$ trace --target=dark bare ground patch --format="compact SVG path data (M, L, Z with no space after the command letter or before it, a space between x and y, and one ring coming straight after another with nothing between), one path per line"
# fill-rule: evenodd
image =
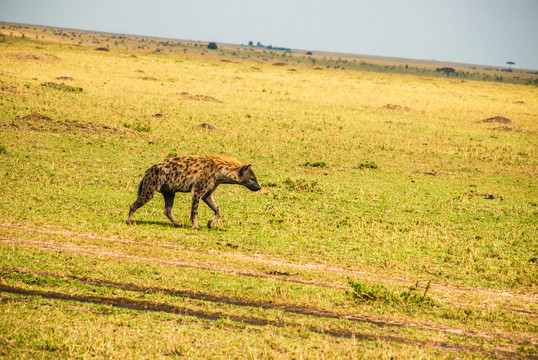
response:
M494 116L496 117L492 117L481 120L481 122L486 123L493 123L508 124L512 124L513 122L509 119L505 117L499 116Z
M4 83L4 82L0 80L0 93L7 95L15 95L19 92L16 86L12 84ZM0 76L2 75L1 73Z
M63 133L78 132L98 134L103 133L113 133L126 132L129 130L118 129L104 125L98 125L91 123L87 123L74 120L66 121L55 120L46 115L37 112L33 112L27 115L17 116L8 123L0 124L0 128L14 129L41 132Z
M57 90L68 92L82 92L83 88L82 87L78 87L67 85L63 83L46 82L41 84L42 87L46 87L51 88Z
M5 54L0 54L0 57L7 58L12 60L27 61L42 61L47 62L56 61L58 60L55 56L47 54L27 53L3 53Z
M498 199L502 201L504 200L503 197L496 194L492 194L482 193L474 191L471 191L468 193L469 197L483 197L484 199L493 200Z
M515 128L508 126L498 126L500 127L491 128L491 130L507 132L522 132L522 130L517 128Z
M203 123L198 126L199 128L211 131L216 130L216 128L214 126L207 123Z
M187 92L182 92L178 94L183 98L188 100L199 101L204 101L211 102L220 103L223 102L213 97L205 95L197 95L191 94Z
M71 81L75 79L69 76L60 76L55 78L58 80L60 80Z
M398 111L412 111L412 109L408 107L403 106L396 104L387 104L382 107L385 109L386 109Z

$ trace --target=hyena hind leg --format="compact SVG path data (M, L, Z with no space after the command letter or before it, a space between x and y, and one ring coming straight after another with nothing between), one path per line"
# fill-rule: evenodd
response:
M130 205L129 213L128 218L126 221L126 224L133 224L135 223L133 217L134 213L141 207L147 203L147 202L153 198L154 194L154 192L145 192L141 194L140 194L135 202Z
M217 221L220 217L220 211L218 207L214 201L211 195L205 197L203 197L203 201L213 210L215 215L212 219L208 221L208 225L207 223L208 228L212 228L213 226Z

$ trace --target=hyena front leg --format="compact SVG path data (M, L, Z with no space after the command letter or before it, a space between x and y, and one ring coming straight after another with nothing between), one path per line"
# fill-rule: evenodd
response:
M173 192L162 192L165 202L165 206L164 213L169 219L173 224L176 228L182 226L176 221L171 212L174 203L175 193Z
M198 216L198 212L199 202L201 197L200 193L196 192L193 190L192 196L191 213L191 217L192 229L197 230L201 230L198 226L198 219L197 221Z
M202 198L205 203L214 211L215 215L207 224L208 228L211 228L217 221L220 217L220 211L218 207L214 201L212 197L212 194L208 194Z

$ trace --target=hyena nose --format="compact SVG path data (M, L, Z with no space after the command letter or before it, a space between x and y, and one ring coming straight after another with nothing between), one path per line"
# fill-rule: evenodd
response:
M258 191L262 188L261 187L257 182L250 184L251 185L247 187L252 191Z

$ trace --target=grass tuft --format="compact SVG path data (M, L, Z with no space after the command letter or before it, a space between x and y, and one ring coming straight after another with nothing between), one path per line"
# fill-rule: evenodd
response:
M131 124L127 123L124 123L123 125L124 127L138 132L144 132L148 133L152 131L151 125L148 123L143 123L140 121L136 121Z
M62 84L64 83L45 82L47 83L42 83L41 86L51 88L57 90L68 92L82 92L84 88L80 87L78 87Z
M315 167L324 168L328 167L326 163L322 161L319 161L315 162L306 162L301 165L301 166L306 167Z
M378 166L375 162L371 162L365 161L367 162L361 163L356 167L359 169L377 169L378 167Z
M352 288L346 293L359 302L376 303L381 303L389 305L411 305L436 306L437 302L426 294L430 288L430 282L429 280L423 292L419 292L418 283L405 289L394 288L390 288L380 283L376 283L368 281L348 279L348 285Z

